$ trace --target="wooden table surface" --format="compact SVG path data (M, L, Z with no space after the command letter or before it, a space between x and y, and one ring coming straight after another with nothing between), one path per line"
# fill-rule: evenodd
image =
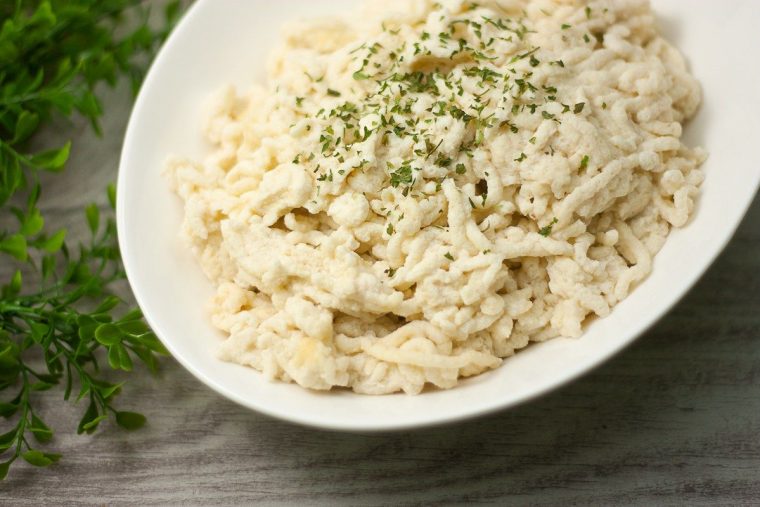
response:
M140 431L126 432L108 423L95 435L76 436L75 427L84 407L62 403L60 390L42 393L45 419L58 431L49 447L64 454L60 463L44 471L20 463L0 485L0 505L123 504L174 504L223 505L259 502L267 504L441 504L458 502L533 505L760 505L760 199L756 199L747 218L725 253L682 303L631 347L589 375L537 401L488 417L445 427L395 434L340 434L299 427L254 413L222 398L194 379L172 359L165 360L159 379L138 371L131 375L119 402L120 407L146 413L149 423ZM130 105L128 93L118 91L107 95L104 139L95 138L83 123L63 124L39 141L44 145L62 134L74 138L74 153L66 173L48 179L43 204L48 221L69 227L73 237L84 232L81 208L91 201L105 202L103 190L115 178L118 155ZM0 265L1 280L9 270Z

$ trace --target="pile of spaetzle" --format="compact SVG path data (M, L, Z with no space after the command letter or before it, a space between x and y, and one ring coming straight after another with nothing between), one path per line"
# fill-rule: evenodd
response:
M489 370L531 342L579 336L589 315L603 317L646 277L671 228L687 224L704 177L699 167L706 154L681 144L682 124L697 112L701 92L679 52L658 35L647 0L478 0L373 0L353 16L296 23L285 29L284 42L270 62L268 83L241 94L230 87L217 96L205 133L214 150L202 163L173 157L166 173L185 204L184 234L218 292L211 304L213 323L228 335L221 347L221 357L311 389L346 387L361 393L419 392L427 385L451 389L459 379Z

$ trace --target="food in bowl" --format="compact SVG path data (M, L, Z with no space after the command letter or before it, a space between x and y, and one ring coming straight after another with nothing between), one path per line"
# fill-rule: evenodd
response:
M419 393L428 385L451 389L462 378L484 373L529 344L561 336L578 337L590 316L603 317L651 272L653 260L672 228L686 225L704 179L699 167L706 155L681 143L682 126L700 106L700 89L679 52L659 36L649 4L643 0L564 1L560 0L391 0L373 0L352 16L295 23L285 29L282 46L271 59L267 86L255 85L245 94L228 87L217 96L204 133L214 148L203 162L174 157L167 163L167 177L185 204L183 233L217 292L211 303L211 321L228 335L218 350L222 359L250 366L270 377L321 390L342 387L366 394Z

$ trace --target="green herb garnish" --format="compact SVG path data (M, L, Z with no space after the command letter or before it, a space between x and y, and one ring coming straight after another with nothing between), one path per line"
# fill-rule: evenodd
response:
M558 223L558 219L554 218L550 224L544 227L539 230L539 234L542 236L547 237L551 235L553 228L554 225Z
M410 185L413 181L412 170L410 166L403 166L392 173L390 182L392 187L396 188L403 184L404 185Z

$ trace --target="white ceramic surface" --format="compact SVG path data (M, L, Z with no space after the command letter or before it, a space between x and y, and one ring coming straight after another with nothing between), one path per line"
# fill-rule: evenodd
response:
M674 305L707 269L732 236L760 184L760 65L755 53L760 49L760 12L756 0L652 0L665 35L685 52L704 89L705 103L698 117L686 130L687 141L705 146L712 154L704 167L707 176L697 214L688 227L673 233L655 261L654 273L606 318L595 321L581 339L560 339L532 346L507 361L497 370L466 381L453 390L431 392L415 397L400 395L373 397L343 392L315 393L290 384L269 382L256 371L216 360L214 350L221 337L209 324L205 305L213 290L178 237L182 213L181 201L171 193L160 172L169 153L201 158L208 148L200 136L202 106L210 94L229 82L244 88L255 80L263 80L266 56L276 42L281 24L288 20L352 8L354 0L199 0L183 19L155 61L135 105L124 144L119 175L118 228L124 262L134 293L151 326L176 358L199 379L226 397L260 412L299 423L333 429L365 431L407 428L453 421L509 407L545 393L581 375L623 349Z

